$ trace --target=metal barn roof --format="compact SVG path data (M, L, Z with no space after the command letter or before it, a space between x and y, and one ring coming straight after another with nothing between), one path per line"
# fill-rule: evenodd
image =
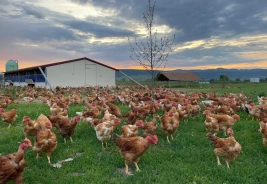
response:
M17 70L13 70L11 71L5 72L5 74L9 74L22 71L25 71L38 69L38 67L44 68L52 66L64 64L78 61L83 60L85 60L98 64L111 69L117 71L119 70L117 69L116 69L107 65L103 64L91 59L84 57L85 58L81 58L70 60L58 62L42 65L30 67L25 68Z
M201 78L194 73L192 72L172 72L168 71L170 72L160 72L157 76L157 80L160 81L169 81L167 80L174 81L199 81L203 79Z

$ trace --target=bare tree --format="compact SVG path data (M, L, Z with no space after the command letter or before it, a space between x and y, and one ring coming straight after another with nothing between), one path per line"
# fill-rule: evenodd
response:
M157 31L152 30L154 26L153 22L155 6L155 1L153 5L151 5L151 0L148 0L148 5L146 11L143 15L144 22L145 22L148 33L147 37L145 42L142 42L138 43L135 37L135 44L132 44L129 37L128 38L129 43L130 43L132 55L130 57L132 60L144 67L147 71L151 73L152 85L152 96L154 100L155 75L155 70L157 70L160 68L165 68L169 54L172 50L172 46L175 38L175 34L172 40L170 40L167 36L161 37L159 40L157 37Z

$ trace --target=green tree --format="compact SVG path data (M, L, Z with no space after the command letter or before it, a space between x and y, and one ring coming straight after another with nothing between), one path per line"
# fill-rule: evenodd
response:
M210 83L213 83L217 81L214 79L210 79Z
M241 80L238 78L235 79L236 82L240 82Z
M224 88L226 84L229 80L229 78L225 75L221 75L219 80L222 84L222 88Z
M229 81L229 78L225 75L220 75L220 80L223 81Z

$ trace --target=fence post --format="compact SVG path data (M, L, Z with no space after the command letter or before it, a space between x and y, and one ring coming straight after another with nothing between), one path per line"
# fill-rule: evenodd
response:
M45 74L41 68L42 67L38 67L40 71L45 79L51 90L53 90L53 88L47 78Z

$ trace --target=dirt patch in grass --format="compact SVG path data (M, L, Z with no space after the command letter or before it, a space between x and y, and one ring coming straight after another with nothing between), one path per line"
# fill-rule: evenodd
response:
M127 176L125 172L125 168L117 168L114 173L114 174L118 174L122 176L126 176L125 177ZM133 173L133 171L129 166L129 172Z
M72 175L75 176L81 176L87 174L85 172L79 173L81 172L73 172Z

